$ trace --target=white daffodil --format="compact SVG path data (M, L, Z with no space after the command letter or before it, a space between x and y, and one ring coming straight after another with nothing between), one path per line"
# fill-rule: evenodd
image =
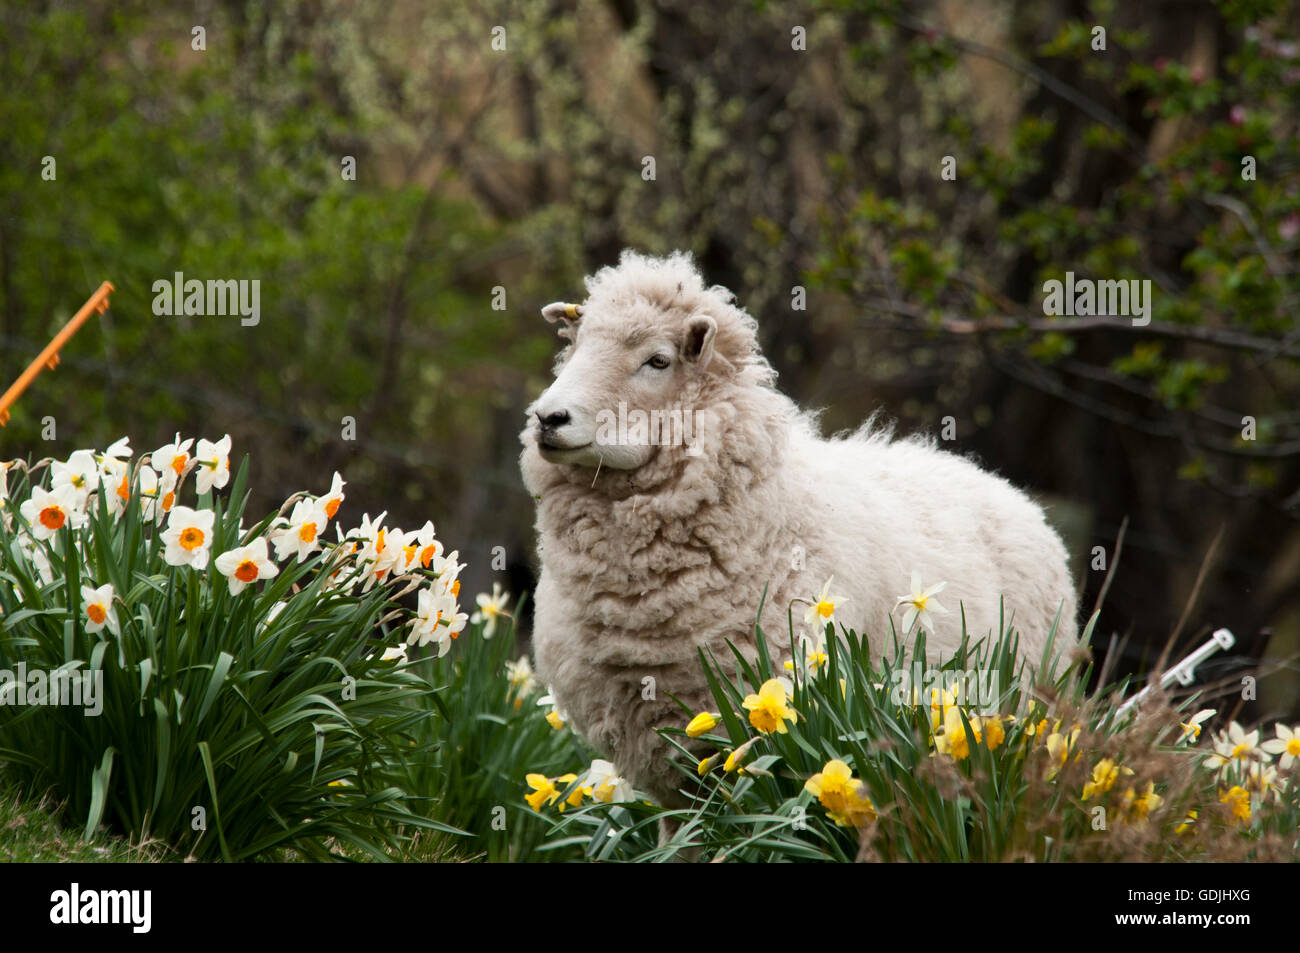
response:
M106 628L114 635L120 635L120 627L114 604L114 592L112 584L106 584L96 589L83 585L80 589L82 603L87 620L85 628L87 633L94 634Z
M630 783L620 775L612 763L601 759L594 759L591 764L584 780L584 787L591 788L591 797L598 802L607 803L619 803L630 802L635 798Z
M455 550L445 556L439 553L433 556L430 563L430 568L436 573L439 580L445 580L445 584L449 587L458 580L459 575L465 565L458 562L459 552Z
M196 477L197 492L203 494L214 488L223 488L228 484L230 477L230 464L229 455L231 447L231 437L227 434L221 440L214 443L205 439L199 439L195 452L195 458L197 466Z
M923 589L920 572L913 571L911 575L910 593L899 597L897 606L907 606L902 622L903 633L909 633L913 623L919 619L921 627L928 632L933 632L931 613L947 614L947 610L933 597L947 586L945 581Z
M161 505L159 488L160 482L157 472L147 464L140 464L136 470L135 478L141 517L145 520L160 522L165 513ZM131 473L124 472L111 497L110 510L115 516L119 516L124 512L129 501Z
M182 441L178 432L173 442L159 448L151 454L152 465L158 470L162 478L163 486L168 490L173 489L184 474L190 460L189 448L193 442L192 438Z
M322 497L317 500L326 513L327 517L331 520L335 518L338 508L345 499L345 495L342 491L345 484L339 473L335 472L330 490Z
M815 673L828 664L829 658L826 649L826 641L824 631L815 629L816 635L811 635L801 629L796 635L797 654L795 659L802 659L801 663L788 659L784 663L785 671L795 673L800 671Z
M276 602L268 611L265 617L259 624L259 634L265 631L283 611L287 605L286 601L282 600Z
M26 535L18 537L19 546L28 562L34 566L43 583L48 586L54 582L55 574L43 547L37 545ZM21 590L15 588L15 595L22 602L22 595Z
M405 560L405 568L408 570L417 567L430 568L434 558L442 555L443 549L442 544L434 537L434 524L427 520L423 527L414 533L406 535L404 548Z
M1280 796L1277 781L1278 772L1276 767L1262 762L1254 762L1246 765L1243 776L1243 781L1248 790L1262 802L1268 800L1270 795L1276 797Z
M323 508L315 501L304 499L296 502L288 520L280 520L280 526L271 533L277 559L284 560L295 554L300 563L321 547L320 535L327 525L328 517Z
M833 581L833 576L826 581L820 594L805 613L804 623L811 626L818 631L822 631L828 623L834 623L834 614L840 606L848 601L847 597L830 595L830 588Z
M105 485L106 491L111 491L118 486L122 478L129 473L129 461L131 454L128 437L123 437L111 445L98 459L101 482Z
M528 657L525 655L513 661L507 662L505 666L507 678L512 691L518 696L523 696L529 694L536 683L535 675Z
M467 616L459 611L453 597L435 585L430 585L419 591L416 617L412 624L411 631L407 638L407 644L425 645L431 642L438 642L438 657L444 656L467 622Z
M66 525L75 530L83 524L85 517L77 503L77 491L72 485L66 484L48 491L40 487L33 487L30 498L21 504L19 511L24 520L30 525L33 536L39 540L48 540Z
M1259 749L1259 733L1258 729L1248 733L1234 720L1225 732L1216 736L1214 751L1206 760L1205 766L1226 773L1229 768L1235 764L1243 764L1253 759L1267 759L1267 755Z
M78 508L84 509L91 495L98 487L100 476L99 464L90 450L77 450L71 454L66 462L55 461L51 462L51 489L69 486L74 490Z
M384 661L397 661L401 663L405 663L409 662L408 647L406 643L399 643L398 645L385 647L381 660Z
M247 545L229 550L221 554L215 561L215 568L228 579L229 591L232 596L238 595L246 586L258 579L268 579L278 574L278 567L269 559L267 541L265 537L258 537Z
M1195 743L1201 734L1203 723L1209 718L1216 714L1216 710L1210 709L1206 709L1196 712L1186 723L1180 723L1183 732L1179 740L1190 739L1190 743Z
M476 603L479 608L470 618L470 622L476 624L482 622L484 626L482 634L485 639L491 639L495 632L498 618L503 616L510 617L505 609L510 597L510 592L503 592L500 583L494 582L492 596L481 593L476 596Z
M551 711L547 714L546 719L553 729L558 730L564 727L568 720L567 715L559 707L554 697L552 688L548 685L546 689L546 694L537 700L536 704L540 707L550 707Z
M364 580L363 591L368 592L375 584L384 582L393 568L405 556L401 547L404 540L399 530L393 531L381 526L386 511L372 521L367 514L363 516L362 524L355 532L355 537L360 545L356 553L356 563L363 570Z
M125 436L112 443L105 451L104 456L122 461L127 460L131 457L132 451L129 445L129 437Z
M215 514L211 511L199 511L183 506L175 506L170 512L167 529L161 535L165 545L164 560L168 565L179 566L188 565L197 570L202 570L207 566L210 555Z
M1282 771L1289 771L1294 763L1300 759L1300 726L1292 728L1278 722L1275 726L1275 738L1264 742L1259 746L1262 750L1272 755L1281 755L1279 765Z

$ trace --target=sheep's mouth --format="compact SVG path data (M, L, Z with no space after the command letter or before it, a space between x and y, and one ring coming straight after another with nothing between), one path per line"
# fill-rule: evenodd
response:
M571 453L589 448L592 444L590 441L584 444L575 446L569 446L552 442L543 437L539 436L537 441L539 449L544 455L559 455Z

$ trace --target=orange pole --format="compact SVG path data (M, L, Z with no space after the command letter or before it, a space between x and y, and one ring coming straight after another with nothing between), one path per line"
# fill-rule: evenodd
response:
M9 409L44 368L54 369L59 362L59 351L90 316L92 312L104 313L109 306L108 295L116 289L110 282L104 281L97 290L57 334L0 399L0 426L6 425L10 417Z

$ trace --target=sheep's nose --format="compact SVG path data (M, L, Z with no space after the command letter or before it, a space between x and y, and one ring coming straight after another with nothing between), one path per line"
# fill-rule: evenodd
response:
M537 414L540 424L543 429L557 429L570 422L570 415L568 411L561 410L543 416L540 412Z

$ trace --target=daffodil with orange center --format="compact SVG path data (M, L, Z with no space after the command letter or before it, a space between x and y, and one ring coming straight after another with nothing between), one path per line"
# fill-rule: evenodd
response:
M215 568L228 579L229 591L232 596L238 595L245 587L259 579L268 579L278 574L278 568L269 558L266 537L259 537L245 546L237 547L221 554L215 561Z

